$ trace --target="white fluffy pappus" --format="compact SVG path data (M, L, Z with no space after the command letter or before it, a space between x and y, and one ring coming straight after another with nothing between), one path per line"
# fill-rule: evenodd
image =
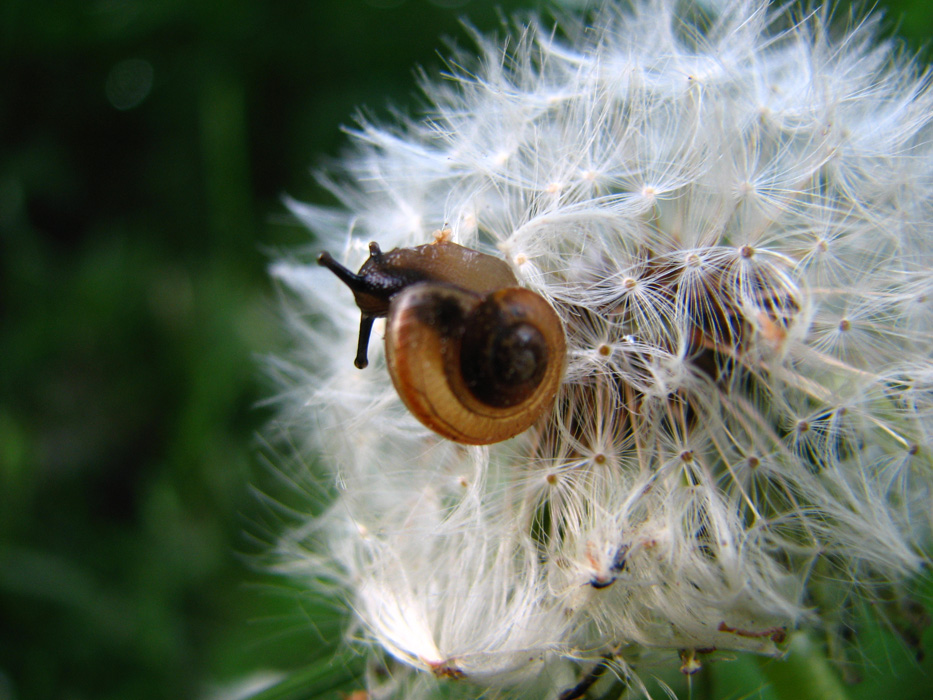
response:
M453 679L466 697L491 687L505 696L553 697L606 666L630 681L643 650L686 651L691 660L715 649L780 654L787 631L804 625L833 634L849 623L856 600L887 598L923 566L931 537L933 405L933 97L928 76L878 36L874 20L834 24L827 10L797 14L759 0L694 3L671 0L634 0L550 26L535 18L516 24L509 39L477 36L476 56L458 55L450 77L422 85L431 108L424 117L387 125L361 124L342 163L319 177L343 205L334 209L289 202L318 244L354 270L365 260L370 240L387 249L427 244L438 229L462 245L501 256L522 284L549 299L564 323L568 348L566 373L552 409L532 428L512 440L486 447L457 446L430 432L406 411L389 379L380 342L370 343L370 368L352 366L360 315L346 286L310 260L279 261L272 272L294 294L296 355L278 365L287 381L284 420L307 462L322 465L338 489L328 513L282 536L282 567L314 584L337 582L355 618L353 633L372 649L374 662L412 668L370 688L373 697L418 697Z

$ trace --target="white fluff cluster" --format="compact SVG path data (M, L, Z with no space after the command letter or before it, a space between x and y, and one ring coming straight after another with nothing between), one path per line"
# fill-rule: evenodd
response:
M555 697L601 663L626 676L644 649L688 650L684 659L727 648L779 654L785 631L804 624L832 631L845 624L854 599L879 598L919 569L930 541L933 475L933 97L927 77L878 38L871 20L835 31L825 11L796 17L761 0L726 0L698 5L675 0L640 0L550 27L536 20L520 23L509 39L478 37L478 58L457 57L452 78L424 84L430 114L391 125L364 124L353 133L355 148L322 180L344 206L336 209L291 203L322 249L356 270L374 239L384 250L429 243L435 230L449 229L452 241L504 257L523 285L545 296L561 315L568 337L566 377L550 414L520 437L488 447L463 447L434 436L405 410L386 373L378 322L367 370L353 367L360 314L347 287L312 261L282 261L273 272L297 297L300 360L280 365L289 378L288 421L306 461L326 467L337 493L328 511L284 536L281 550L292 570L317 586L341 591L357 622L350 634L371 644L379 664L402 664L388 674L373 673L372 696L416 697L452 680L469 697L481 686L532 697Z

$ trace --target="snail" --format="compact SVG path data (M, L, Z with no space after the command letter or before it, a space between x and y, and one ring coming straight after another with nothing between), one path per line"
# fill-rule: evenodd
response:
M563 326L558 315L545 298L521 286L504 260L440 239L433 243L383 252L375 242L369 245L370 255L356 274L322 251L317 260L350 288L362 313L355 366L361 369L368 365L367 350L374 319L387 316L385 339L387 367L394 385L404 404L426 427L455 442L478 445L500 442L528 429L551 406L563 374L566 350Z

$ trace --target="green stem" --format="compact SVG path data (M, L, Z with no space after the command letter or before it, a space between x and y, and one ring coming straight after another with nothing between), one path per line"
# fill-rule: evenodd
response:
M787 656L783 659L760 659L761 672L769 681L777 697L783 700L849 700L849 695L837 671L826 656L805 633L794 633L790 639Z

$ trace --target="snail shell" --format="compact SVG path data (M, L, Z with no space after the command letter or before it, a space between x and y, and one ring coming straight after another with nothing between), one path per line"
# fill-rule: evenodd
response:
M394 385L405 405L423 424L448 439L467 444L489 444L507 439L529 428L552 403L563 374L566 350L563 326L556 312L543 297L519 286L509 267L500 259L442 240L436 243L382 253L374 242L370 247L371 255L355 275L323 252L318 259L351 287L362 315L356 366L366 367L366 346L374 318L388 316L385 339L387 366Z

